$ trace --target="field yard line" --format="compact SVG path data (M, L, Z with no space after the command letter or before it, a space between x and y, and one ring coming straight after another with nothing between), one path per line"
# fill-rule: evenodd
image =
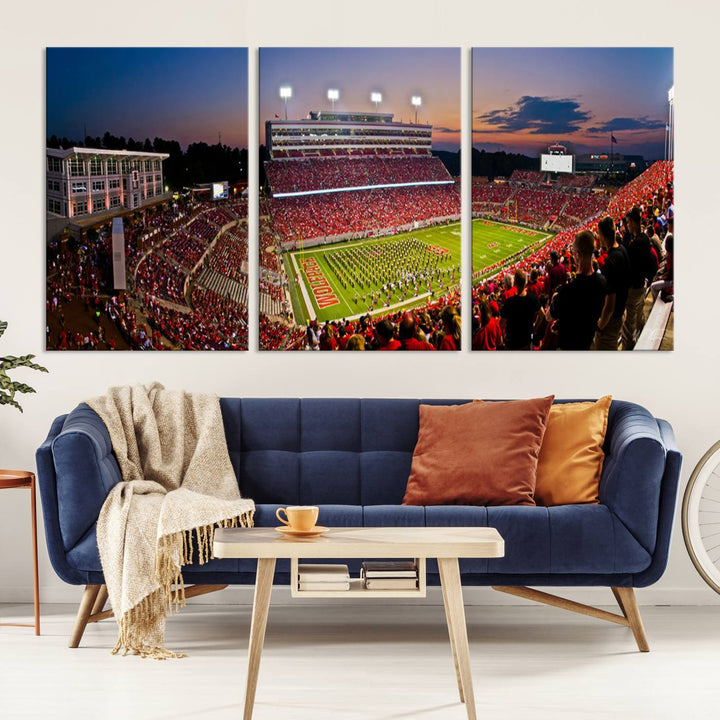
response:
M310 320L315 320L317 317L311 301L308 295L302 273L299 270L294 255L291 255L291 258L296 277L300 277L300 282L299 282L301 293L305 302L308 316Z

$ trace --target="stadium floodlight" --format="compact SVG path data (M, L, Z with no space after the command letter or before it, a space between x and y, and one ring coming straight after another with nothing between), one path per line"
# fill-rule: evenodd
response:
M334 110L334 106L335 102L339 99L339 90L335 89L328 89L327 94L328 99L330 100L332 105L332 109Z
M417 119L418 107L422 105L422 100L421 96L412 96L411 100L411 104L415 107L415 123L417 126Z
M287 103L288 99L292 97L292 88L289 86L281 86L279 90L280 97L284 100L285 112L285 119L287 122Z
M377 112L379 105L379 103L383 101L382 100L382 94L379 92L372 92L371 95L371 100L374 104L375 102L376 110Z

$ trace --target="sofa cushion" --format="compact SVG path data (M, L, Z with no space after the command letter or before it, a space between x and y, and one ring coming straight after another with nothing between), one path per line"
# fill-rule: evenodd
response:
M538 460L535 504L548 506L581 503L597 503L601 473L605 456L603 448L612 396L606 396L595 402L570 403L553 405L550 411L546 430Z
M420 423L417 444L413 455L412 466L403 503L412 505L466 504L487 505L534 505L533 497L538 457L553 396L543 398L517 401L470 403L459 406L434 406L420 405Z
M650 563L650 556L605 505L569 505L554 507L504 506L496 507L448 506L430 506L425 508L427 526L486 526L496 528L505 541L505 555L501 558L460 560L461 571L469 573L520 574L632 573L644 570ZM435 563L429 564L428 572L435 572Z
M509 506L503 507L451 506L379 506L325 505L320 507L319 524L331 527L433 526L450 527L464 526L495 527L505 540L505 557L493 559L460 559L462 573L484 573L512 575L531 574L610 574L639 572L649 566L650 556L618 519L603 505L575 505L552 507ZM101 572L94 525L66 556L73 568L86 572ZM242 572L255 573L256 559L215 559L206 564L185 566L184 573ZM256 506L255 522L257 527L275 527L277 504L261 504ZM427 573L437 573L436 561L428 560ZM358 570L361 559L347 561L353 572ZM278 563L278 570L287 571L287 562Z

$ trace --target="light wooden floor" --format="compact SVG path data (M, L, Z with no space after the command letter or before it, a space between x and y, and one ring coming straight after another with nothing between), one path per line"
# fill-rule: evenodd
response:
M720 717L720 607L641 607L652 652L638 653L629 629L546 607L466 607L478 718L509 720L546 720L593 718L671 720ZM66 648L75 610L65 605L43 606L42 636L36 639L31 628L0 628L0 717L7 720L18 718L168 720L205 718L237 720L241 717L250 613L248 606L192 606L168 622L168 647L188 652L189 658L162 662L110 656L116 629L112 621L89 626L79 650ZM254 720L463 720L467 714L460 703L442 606L374 605L321 607L301 604L271 607L255 707ZM22 620L32 614L31 606L0 605L3 621Z

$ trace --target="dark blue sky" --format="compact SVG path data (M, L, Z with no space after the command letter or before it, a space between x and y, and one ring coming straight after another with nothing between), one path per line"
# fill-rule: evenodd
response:
M184 148L191 142L217 143L220 131L222 143L234 147L247 147L248 100L248 65L246 48L47 48L47 135L81 139L86 128L89 136L102 136L106 131L137 140L157 137L178 140Z
M612 149L617 153L640 154L651 160L663 157L665 130L668 114L668 91L673 84L673 48L473 48L473 146L489 150L504 149L536 156L539 149L556 140L573 144L575 152L609 151L611 131L618 142Z
M418 113L418 122L433 124L433 148L458 151L460 144L460 48L260 48L260 99L261 143L264 138L264 122L277 115L284 118L284 104L279 95L279 88L284 85L292 86L293 96L288 102L288 119L305 118L310 110L330 109L331 103L327 98L328 89L338 89L340 94L334 109L352 111L368 111L376 109L370 98L371 91L380 91L383 99L378 108L379 112L394 113L396 120L412 121L415 116L411 98L414 94L423 98Z

